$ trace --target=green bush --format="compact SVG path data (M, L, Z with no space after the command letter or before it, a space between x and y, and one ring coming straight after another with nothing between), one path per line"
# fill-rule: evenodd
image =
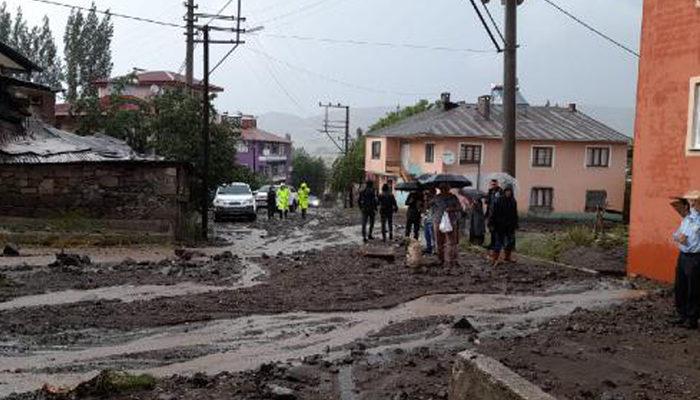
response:
M591 247L595 242L595 234L591 229L584 225L577 225L567 229L565 236L565 240L571 244L577 247Z
M156 380L153 376L146 374L135 375L126 372L110 370L104 370L99 375L92 379L77 386L74 392L80 397L95 396L104 397L116 394L144 390L150 390L156 387Z

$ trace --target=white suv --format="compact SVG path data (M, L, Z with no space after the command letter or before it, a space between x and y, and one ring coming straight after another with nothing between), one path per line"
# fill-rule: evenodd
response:
M257 208L254 196L248 184L238 182L220 186L217 190L213 201L214 209L214 220L219 221L226 217L239 216L246 216L253 220L256 218L256 212Z

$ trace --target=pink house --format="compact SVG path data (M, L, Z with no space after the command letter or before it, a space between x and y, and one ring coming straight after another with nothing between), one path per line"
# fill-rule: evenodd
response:
M516 173L518 182L516 194L521 212L532 212L552 214L576 214L594 210L599 206L606 206L611 209L623 210L624 204L629 138L579 111L574 103L567 107L533 106L521 104L518 110L517 141L516 155L517 159ZM481 96L477 104L453 103L449 102L449 94L444 94L442 104L390 126L366 134L365 169L369 179L377 179L381 185L391 179L395 182L425 173L453 173L467 176L480 190L486 190L489 179L501 169L502 117L502 106L491 103L491 96Z

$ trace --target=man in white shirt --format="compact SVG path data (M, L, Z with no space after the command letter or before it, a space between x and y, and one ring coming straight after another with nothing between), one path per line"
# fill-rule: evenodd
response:
M673 238L680 251L676 271L675 288L675 304L680 318L675 322L690 329L697 329L700 315L700 191L692 191L683 196L690 204L689 212L683 220L678 230L674 233Z

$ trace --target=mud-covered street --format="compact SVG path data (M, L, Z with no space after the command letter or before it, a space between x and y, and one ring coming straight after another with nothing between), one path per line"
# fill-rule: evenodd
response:
M235 222L215 224L216 246L192 249L137 249L138 259L129 258L129 249L78 249L70 251L84 256L49 256L51 249L31 249L24 258L2 259L0 306L0 398L23 399L44 398L51 390L39 390L45 383L55 388L75 386L108 369L150 374L157 378L156 385L126 394L113 393L111 398L214 398L261 399L278 398L319 399L446 399L452 358L462 349L486 349L509 364L527 357L515 351L527 352L562 321L638 303L650 288L621 278L599 275L582 270L523 258L518 263L491 267L481 253L464 249L457 268L447 269L437 266L437 259L425 258L421 269L407 268L402 242L361 244L356 214L318 209L304 222L296 214L286 221ZM599 398L607 383L590 380L590 396L566 389L568 376L552 378L532 373L523 375L564 398ZM634 331L639 319L624 319L625 331ZM579 332L580 324L573 330L562 328L558 340ZM517 361L512 368L528 373L527 361ZM89 398L98 394L81 392L80 398ZM614 336L608 346L618 352ZM619 379L616 388L624 387L626 380Z

